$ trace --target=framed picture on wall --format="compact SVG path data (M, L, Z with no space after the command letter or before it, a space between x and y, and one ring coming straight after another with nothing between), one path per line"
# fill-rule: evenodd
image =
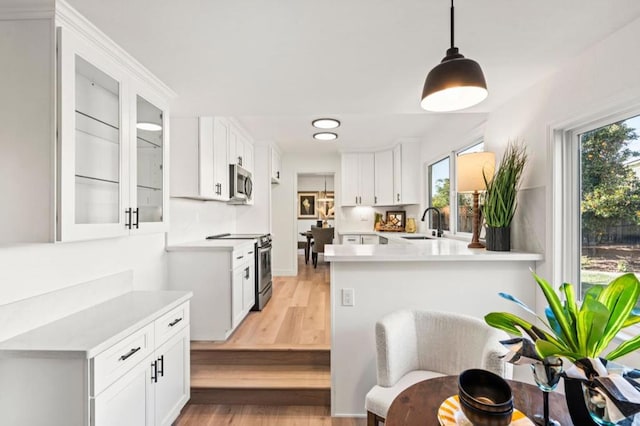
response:
M334 191L326 191L326 197L329 201L319 200L317 201L318 205L317 207L318 213L318 219L335 219L335 206Z
M298 192L298 219L316 219L318 215L316 208L317 192Z

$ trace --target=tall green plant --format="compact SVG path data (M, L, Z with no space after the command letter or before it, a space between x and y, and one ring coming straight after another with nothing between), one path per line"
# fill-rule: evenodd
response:
M517 205L517 193L524 168L527 161L527 156L526 147L522 144L515 142L509 142L499 166L491 180L484 176L486 186L486 190L484 198L483 215L487 225L493 227L507 227L511 224Z
M534 341L536 350L541 358L549 356L561 356L573 361L587 357L599 357L621 329L640 322L640 316L635 308L640 292L640 283L634 274L628 273L617 277L606 286L594 286L587 291L581 306L576 301L572 284L565 283L559 288L564 295L564 303L549 283L535 274L533 275L549 304L545 311L546 320L537 317L544 324L546 331L513 314L504 312L494 312L485 316L485 321L490 325L515 335L522 335L523 331ZM640 348L640 335L624 342L603 357L609 360L616 359ZM501 293L501 296L516 303L528 312L533 313L524 303L510 295Z

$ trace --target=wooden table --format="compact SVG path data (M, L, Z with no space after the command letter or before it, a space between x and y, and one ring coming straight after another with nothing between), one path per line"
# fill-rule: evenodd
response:
M438 425L437 412L442 402L449 397L458 393L457 382L458 376L445 376L419 382L400 393L393 402L387 414L385 426L413 426ZM533 385L511 380L507 380L512 389L514 397L514 406L532 419L534 414L543 412L543 402L542 391ZM556 392L550 392L550 417L559 421L562 426L573 426L569 415L564 395Z
M305 232L300 232L300 236L305 236L307 240L305 248L305 264L308 264L311 248L312 234L310 230Z

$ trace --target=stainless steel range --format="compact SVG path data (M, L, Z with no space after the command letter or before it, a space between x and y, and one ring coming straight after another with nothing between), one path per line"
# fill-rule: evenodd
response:
M272 296L272 262L271 258L272 238L270 234L227 234L210 235L207 239L252 239L256 241L255 260L256 294L256 303L252 310L261 311Z

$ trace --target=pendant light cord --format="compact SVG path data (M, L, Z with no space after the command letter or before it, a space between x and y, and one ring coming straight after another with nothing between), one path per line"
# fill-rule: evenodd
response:
M454 46L454 0L451 0L450 19L451 23L450 30L451 48L455 47Z

